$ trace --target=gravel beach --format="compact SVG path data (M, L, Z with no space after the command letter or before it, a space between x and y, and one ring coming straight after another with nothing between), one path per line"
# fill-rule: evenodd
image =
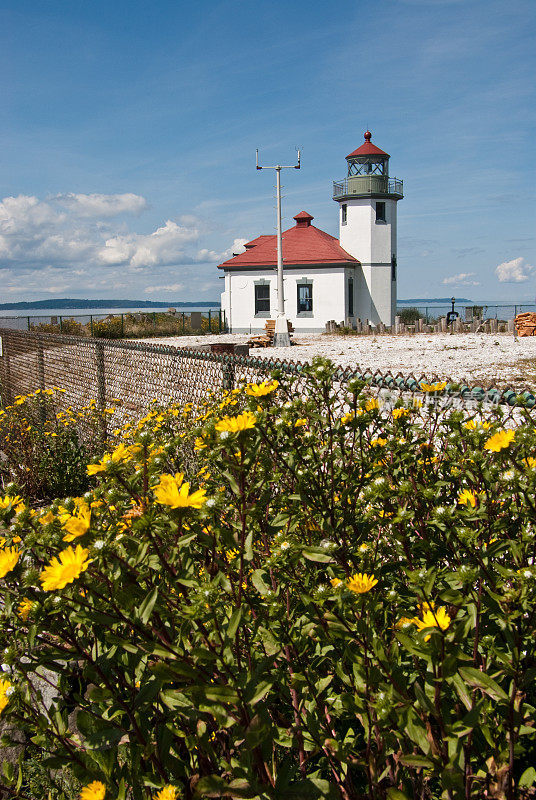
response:
M340 366L391 372L441 378L446 378L484 386L536 387L536 337L529 337L515 340L512 334L422 334L367 336L347 336L295 333L292 348L261 348L249 351L257 357L284 359L305 362L316 356L327 357ZM178 347L186 347L196 344L207 344L211 341L245 343L250 337L246 335L224 334L213 336L183 336L141 340L151 343L169 344Z

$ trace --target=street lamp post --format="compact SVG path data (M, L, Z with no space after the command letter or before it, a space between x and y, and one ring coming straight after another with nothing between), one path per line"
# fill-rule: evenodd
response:
M282 234L281 195L281 170L285 168L300 169L300 151L298 148L297 165L285 166L279 165L267 167L263 167L259 165L258 149L256 151L256 166L257 170L266 169L273 169L276 171L277 229L277 292L278 302L276 322L275 327L274 346L279 347L290 347L291 344L285 312L284 305L284 280L283 267Z

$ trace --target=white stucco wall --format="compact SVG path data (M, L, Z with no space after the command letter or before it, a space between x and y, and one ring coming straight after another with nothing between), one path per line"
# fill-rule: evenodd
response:
M392 281L391 261L393 256L397 257L397 211L396 200L387 198L354 198L339 202L340 243L343 248L361 262L362 268L356 314L363 321L367 319L376 324L380 321L387 325L393 325L396 311L396 281ZM385 202L385 222L376 221L376 205L378 201ZM347 224L342 223L342 203L347 205Z
M297 331L308 332L324 331L326 322L332 320L339 322L344 321L347 316L347 275L353 273L342 267L284 269L285 315ZM254 333L264 331L266 318L275 319L277 312L277 275L275 269L225 272L225 287L221 300L231 332ZM263 280L270 282L270 313L255 317L255 283ZM305 280L312 283L313 310L310 315L297 315L297 285Z

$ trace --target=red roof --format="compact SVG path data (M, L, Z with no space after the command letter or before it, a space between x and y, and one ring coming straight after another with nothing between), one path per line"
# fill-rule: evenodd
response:
M360 263L341 247L337 238L317 228L311 224L313 216L303 211L294 217L296 225L284 232L282 237L283 247L283 264L344 264L349 262ZM246 251L220 264L219 268L236 267L259 267L264 266L275 267L277 263L277 237L273 235L264 235L258 237L245 245Z
M365 143L358 148L347 156L346 159L349 159L357 156L370 155L380 155L385 156L389 159L389 154L372 144L370 140L372 135L369 130L364 133Z

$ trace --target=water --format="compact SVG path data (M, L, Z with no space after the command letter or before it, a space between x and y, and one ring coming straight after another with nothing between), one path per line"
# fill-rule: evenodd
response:
M139 314L166 313L168 308L176 308L178 318L183 313L188 316L192 311L200 311L204 316L208 316L210 311L212 317L218 318L219 307L195 306L185 307L171 304L166 307L122 308L60 308L50 309L44 308L23 310L19 309L5 310L0 309L0 327L22 330L27 330L29 325L50 324L53 319L56 324L61 320L74 319L83 325L87 325L91 320L98 321L103 319L110 315L119 316L123 314Z
M69 318L75 316L105 316L111 314L117 315L123 313L139 313L166 312L168 308L176 308L178 312L190 313L192 311L199 311L208 312L208 310L217 313L219 306L182 306L174 305L170 303L167 307L141 307L123 308L119 307L111 308L52 308L14 309L8 310L0 309L0 318L7 317L32 317L36 316L40 317L61 316L65 318Z
M514 318L518 313L529 311L536 311L536 303L526 298L522 300L509 300L502 303L496 300L471 300L455 302L454 309L459 313L462 320L471 319L471 312L466 312L466 308L477 306L482 307L482 315L484 319L494 318L504 321ZM422 315L429 319L445 316L452 308L451 302L436 302L429 300L418 303L407 301L398 301L397 305L399 309L408 308L417 308Z

